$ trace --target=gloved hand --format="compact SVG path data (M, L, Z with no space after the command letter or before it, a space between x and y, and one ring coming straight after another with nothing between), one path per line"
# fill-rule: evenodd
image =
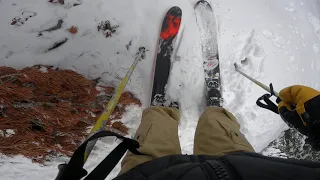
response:
M315 149L320 149L320 92L314 89L304 86L297 85L284 88L279 94L281 101L278 106L279 113L282 118L290 127L294 127L301 133L308 136L307 142L311 144Z

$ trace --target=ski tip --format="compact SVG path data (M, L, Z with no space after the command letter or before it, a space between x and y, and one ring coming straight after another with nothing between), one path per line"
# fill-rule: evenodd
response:
M178 34L181 22L182 14L182 12L180 8L176 6L170 8L165 17L163 21L160 36L160 38L166 40L173 39Z
M182 11L178 6L174 6L169 9L167 14L173 15L179 17L183 16L182 15Z
M207 6L211 8L211 6L208 2L204 0L202 0L198 1L195 5L195 7L196 7L200 5Z

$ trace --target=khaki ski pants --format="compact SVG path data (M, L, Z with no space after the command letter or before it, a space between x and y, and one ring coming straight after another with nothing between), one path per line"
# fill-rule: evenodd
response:
M143 113L141 123L135 135L134 139L138 141L140 145L139 151L146 155L136 155L130 152L127 153L122 162L122 166L120 174L124 173L138 165L157 158L169 155L181 154L181 151L178 134L178 125L180 117L179 111L175 108L161 107L152 107L144 110ZM223 108L215 107L208 107L203 113L199 119L195 134L194 147L194 155L212 155L221 156L232 152L239 151L253 152L255 151L240 131L240 126L237 122L235 117L229 112Z

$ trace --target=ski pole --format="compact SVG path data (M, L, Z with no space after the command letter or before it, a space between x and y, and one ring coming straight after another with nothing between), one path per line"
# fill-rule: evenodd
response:
M125 76L122 80L121 82L116 89L112 97L108 103L106 108L105 110L99 118L92 129L91 130L89 135L88 135L87 139L89 138L97 132L102 131L105 126L110 116L117 104L128 81L132 74L136 66L139 61L145 58L145 51L146 51L144 47L140 47L137 53L136 54L135 60L127 72ZM89 142L88 142L84 156L84 160L86 163L86 161L97 141L97 139Z
M255 83L255 84L259 86L270 93L272 93L270 89L271 88L267 86L255 79L246 74L239 69L237 64L235 63L234 62L235 70L238 72L248 79ZM273 91L274 95L279 98L279 93L275 91Z

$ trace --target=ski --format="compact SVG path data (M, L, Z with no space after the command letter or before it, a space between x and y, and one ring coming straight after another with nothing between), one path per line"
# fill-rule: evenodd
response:
M214 13L209 3L202 0L197 2L195 6L195 12L197 24L199 28L201 40L202 54L204 61L203 66L205 74L206 92L206 100L207 106L215 106L220 107L222 106L221 85L220 79L219 58L217 36L217 28Z
M151 106L165 106L166 103L170 106L177 106L177 103L173 102L171 104L167 102L165 95L165 90L168 80L170 72L171 66L171 57L174 49L173 49L177 34L178 34L180 26L182 16L182 12L180 8L176 6L170 8L166 14L163 21L157 49L158 50L156 60L154 74L153 86L151 100Z

